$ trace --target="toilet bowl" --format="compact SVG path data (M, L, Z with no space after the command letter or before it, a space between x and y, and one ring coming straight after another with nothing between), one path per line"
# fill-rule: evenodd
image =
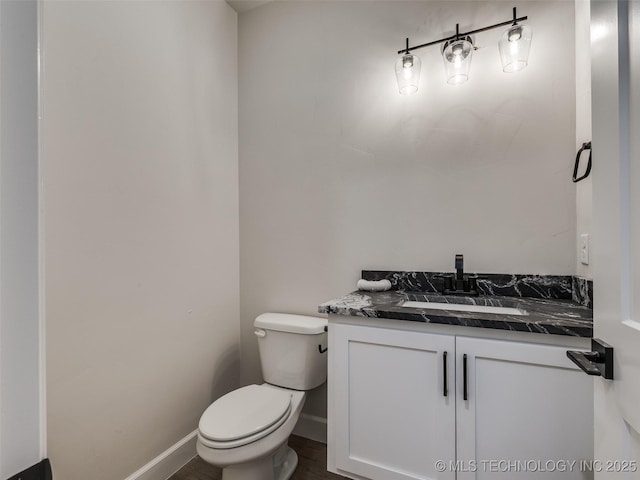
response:
M222 397L207 409L200 420L197 445L197 453L204 461L223 468L223 480L275 480L289 478L297 466L297 454L287 446L288 438L296 424L305 401L305 392L289 390L267 384L244 387ZM232 427L232 420L243 418ZM247 416L247 409L251 410Z
M200 419L197 441L197 453L204 461L223 468L222 480L288 480L297 466L297 455L287 444L288 438L295 427L306 398L305 391L317 387L326 381L326 319L284 314L263 314L256 319L255 324L264 378L268 383L246 386L228 393L209 406Z

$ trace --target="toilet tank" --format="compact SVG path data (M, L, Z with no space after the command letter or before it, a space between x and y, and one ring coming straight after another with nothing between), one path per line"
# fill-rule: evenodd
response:
M258 344L263 376L264 380L270 384L297 390L310 390L324 383L327 377L327 337L326 328L328 323L327 319L307 316L275 313L265 313L257 317L254 323L255 333L258 339Z

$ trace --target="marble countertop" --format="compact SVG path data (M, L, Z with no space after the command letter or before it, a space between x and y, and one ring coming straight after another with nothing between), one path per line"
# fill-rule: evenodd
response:
M319 313L388 319L495 329L579 337L593 337L592 310L567 299L496 296L462 297L445 296L427 292L389 290L385 292L369 292L357 291L321 304L318 309ZM399 306L406 300L513 307L526 311L527 315L517 315L482 313L403 307Z

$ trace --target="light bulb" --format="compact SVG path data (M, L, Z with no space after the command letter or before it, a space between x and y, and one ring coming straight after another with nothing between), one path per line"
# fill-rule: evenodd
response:
M403 75L405 80L410 80L413 73L412 71L414 63L413 62L413 57L410 55L405 55L402 60L403 66Z
M511 42L516 42L520 40L522 36L522 27L518 26L513 26L508 32L508 41Z

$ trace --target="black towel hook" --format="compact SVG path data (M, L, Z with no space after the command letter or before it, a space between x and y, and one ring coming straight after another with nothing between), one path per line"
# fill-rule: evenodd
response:
M590 173L592 164L591 146L591 142L585 142L582 146L578 151L576 157L572 179L574 183L576 183L588 177ZM577 178L580 163L581 155L584 150L589 150L589 155L586 169L584 173L581 177Z

